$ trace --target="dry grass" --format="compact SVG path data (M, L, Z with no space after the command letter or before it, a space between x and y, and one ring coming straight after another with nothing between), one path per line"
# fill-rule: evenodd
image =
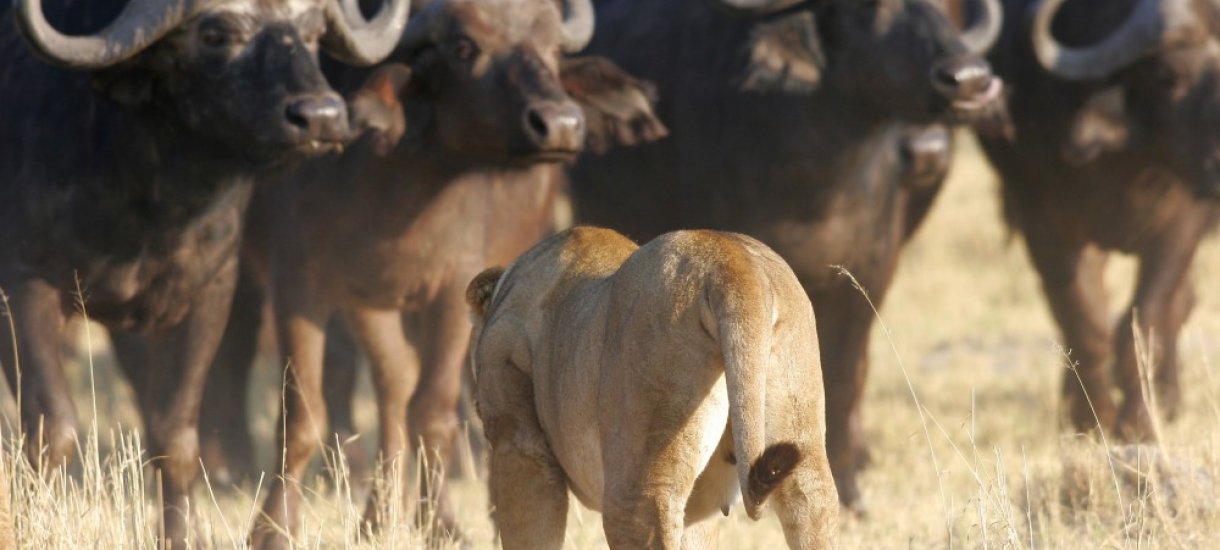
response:
M897 280L880 314L890 332L875 331L864 421L875 463L860 479L871 514L867 519L843 518L839 542L842 547L876 548L973 547L1220 547L1214 492L1220 461L1218 382L1211 369L1220 336L1220 293L1203 285L1200 302L1181 342L1185 393L1182 418L1164 427L1162 449L1122 447L1109 454L1098 442L1061 435L1058 394L1070 357L1062 350L1019 240L1011 240L1000 221L993 177L971 144L965 144L946 190L923 230L906 252ZM14 444L0 458L0 479L9 479L19 541L28 548L151 548L157 531L157 500L133 426L138 426L128 391L101 351L97 354L96 405L91 402L87 357L77 357L78 406L86 426L98 425L103 437L86 439L71 474L41 478L32 472ZM407 520L373 537L359 531L363 491L349 483L334 452L309 480L301 548L423 547L423 537ZM235 489L201 486L195 498L196 538L202 546L241 547L256 510L257 484ZM484 484L474 480L455 482L456 502L470 539L480 548L493 545ZM721 548L782 548L784 540L774 517L755 524L738 512L724 520ZM251 424L265 446L271 441L278 391L275 365L264 365L251 400L258 414ZM570 548L604 547L598 515L574 506L568 527ZM1200 252L1194 277L1211 282L1220 276L1220 244L1209 241ZM1131 260L1112 264L1107 283L1118 292L1112 303L1124 303L1134 275ZM360 402L359 425L371 427L374 416L368 399ZM262 464L274 463L269 447L263 448ZM12 420L12 402L5 404L4 415ZM411 510L394 510L399 517L410 517ZM373 445L369 437L354 444Z

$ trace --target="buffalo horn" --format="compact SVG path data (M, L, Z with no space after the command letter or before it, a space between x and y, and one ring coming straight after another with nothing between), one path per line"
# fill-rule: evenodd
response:
M355 65L370 65L379 62L393 51L402 35L410 12L411 0L386 0L377 14L370 20L366 20L361 13L357 0L329 0L326 10L328 27L322 42L324 49L338 60Z
M984 55L994 45L1000 34L1003 22L1003 13L999 0L976 0L980 7L980 14L976 22L968 28L963 30L961 36L962 41L969 51L977 55Z
M45 18L41 0L19 0L15 19L26 41L39 56L57 65L78 70L97 70L117 64L136 55L179 25L190 13L195 0L131 0L113 22L96 34L76 36L65 35L54 28Z
M1189 21L1191 17L1189 0L1141 0L1128 17L1117 29L1096 45L1080 48L1065 46L1053 37L1051 29L1053 20L1064 0L1043 0L1036 13L1032 33L1033 47L1038 60L1045 69L1065 79L1074 80L1087 80L1103 78L1129 65L1157 48L1167 32Z
M563 22L562 27L562 38L561 47L563 51L571 53L580 51L588 44L592 37L594 30L594 11L591 0L562 0L560 5Z
M717 3L743 15L749 15L753 16L769 14L795 6L803 2L805 0L713 0Z

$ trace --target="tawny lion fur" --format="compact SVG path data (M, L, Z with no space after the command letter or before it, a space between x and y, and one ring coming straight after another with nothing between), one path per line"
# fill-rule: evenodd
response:
M569 489L585 506L602 512L610 548L713 548L719 530L715 516L741 498L750 517L757 519L765 502L773 502L791 548L829 548L840 506L825 452L824 394L812 306L792 271L777 254L749 236L711 231L684 231L666 234L641 247L612 230L577 227L550 238L524 255L506 271L495 267L473 279L467 293L475 319L472 351L478 409L491 445L491 496L496 524L505 549L558 549L563 544Z

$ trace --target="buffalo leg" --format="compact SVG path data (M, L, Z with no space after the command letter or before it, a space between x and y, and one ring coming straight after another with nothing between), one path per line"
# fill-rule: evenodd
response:
M422 326L423 346L423 369L419 387L409 405L410 432L412 441L422 444L426 462L438 475L427 474L421 484L426 497L423 503L435 498L436 506L435 514L426 514L422 517L435 517L439 522L438 527L456 535L456 518L447 494L445 471L450 465L459 428L457 409L462 387L462 372L466 362L471 330L464 293L451 288L429 309L428 319L432 322Z
M253 477L256 472L252 439L248 423L247 390L253 365L258 352L258 334L263 321L262 308L264 298L261 286L243 269L239 277L229 318L220 347L213 362L204 392L200 423L201 453L204 465L213 481L220 484L229 484Z
M115 361L120 370L127 379L135 396L145 395L145 384L148 378L148 370L151 359L147 338L138 334L120 330L110 330L108 334L110 339Z
M353 418L353 399L360 366L360 350L345 320L337 316L327 325L323 378L324 383L323 387L331 428L341 444L357 434ZM351 445L344 445L344 452L351 480L363 480L369 474L369 458L361 441L356 441Z
M178 548L185 544L188 522L188 499L199 465L199 448L198 425L201 399L209 368L216 352L228 317L237 275L235 259L229 263L196 297L186 318L170 332L149 337L149 358L143 392L139 397L142 414L149 437L151 455L158 458L154 464L160 472L164 502L163 519L166 540Z
M827 437L826 442L828 456L841 502L846 508L862 513L864 509L856 479L858 471L870 460L863 440L859 408L868 372L867 344L873 315L866 301L854 288L844 282L832 290L814 293L811 297L818 320L817 328L822 357L826 402Z
M22 280L3 289L9 293L9 312L15 335L17 350L12 345L14 338L8 320L0 318L0 356L10 388L19 393L23 429L27 442L27 451L34 466L56 467L67 463L72 458L76 443L78 421L62 365L61 340L66 319L63 311L62 294L43 280Z
M287 537L296 533L298 510L301 497L301 479L310 461L326 440L326 405L322 392L322 372L326 322L329 317L329 309L311 299L311 294L300 291L294 287L279 286L275 293L276 326L281 348L286 355L284 418L280 427L279 440L281 475L273 481L253 537L253 548L289 547Z
M1069 243L1052 229L1036 222L1025 224L1027 246L1042 283L1052 313L1061 331L1065 346L1075 366L1064 372L1063 393L1070 420L1074 429L1082 434L1100 427L1106 431L1113 427L1116 414L1109 371L1110 349L1112 342L1104 280L1106 253L1090 245Z
M419 359L415 350L404 338L401 312L393 310L356 310L348 312L347 318L355 336L369 360L379 413L379 447L380 477L374 488L364 518L373 525L379 525L383 510L391 510L394 503L389 500L395 493L394 488L405 488L405 466L408 459L407 420L407 405L419 379Z
M1123 396L1123 404L1119 415L1118 432L1126 439L1141 441L1155 439L1150 409L1144 394L1140 365L1133 342L1133 323L1151 349L1152 364L1146 367L1156 369L1155 381L1173 384L1170 388L1157 388L1162 392L1177 393L1177 340L1181 325L1185 318L1184 305L1176 302L1190 300L1187 275L1201 232L1162 239L1140 256L1140 267L1136 292L1131 307L1118 329L1118 336L1115 340L1116 371Z
M1166 419L1171 421L1176 420L1180 407L1181 394L1177 345L1165 349L1167 355L1156 370L1155 381L1155 390L1158 397L1158 404L1165 415ZM1178 333L1188 318L1195 304L1195 293L1191 281L1186 279L1175 294L1170 320L1170 327L1176 327ZM1165 342L1176 342L1177 335L1165 334Z

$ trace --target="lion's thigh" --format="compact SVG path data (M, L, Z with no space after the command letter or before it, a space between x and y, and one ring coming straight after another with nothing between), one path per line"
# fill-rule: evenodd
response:
M491 449L489 491L495 523L504 549L560 549L563 543L568 503L566 476L548 444L537 415L532 382L529 377L506 362L490 362L480 372L477 387L480 414Z
M603 464L606 470L603 510L607 540L612 548L680 548L687 505L699 474L718 446L728 422L727 394L722 387L709 392L707 385L674 389L664 395L624 394L607 402L619 404L615 415L603 409L601 420Z
M716 517L712 517L687 526L683 532L682 541L682 550L716 550L718 547L718 539L722 518Z
M740 489L735 461L732 432L725 428L720 445L707 465L699 475L687 504L685 520L688 529L694 524L718 517L740 499Z

